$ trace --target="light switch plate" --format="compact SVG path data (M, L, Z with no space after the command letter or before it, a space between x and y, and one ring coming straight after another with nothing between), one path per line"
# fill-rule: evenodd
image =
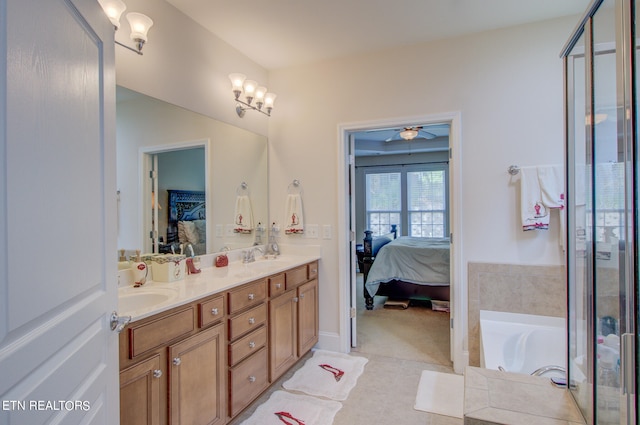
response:
M327 224L326 224L324 225L323 226L323 239L331 239L332 237L332 226Z
M307 238L311 238L316 239L320 236L318 236L319 230L319 226L316 224L308 224L305 229L305 233L307 234Z

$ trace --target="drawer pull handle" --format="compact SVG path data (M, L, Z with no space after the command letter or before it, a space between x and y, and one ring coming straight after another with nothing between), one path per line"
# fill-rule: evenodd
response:
M249 293L251 294L248 294L248 299L250 300L254 300L255 296L253 293Z
M218 315L219 313L219 312L218 308L214 308L211 310L211 314L214 315Z
M275 286L276 289L280 289L282 285L279 283L278 282Z
M254 341L250 341L248 345L250 346L248 347L252 349L255 348L255 344L256 345Z
M163 374L161 370L159 369L157 369L153 371L153 377L156 378L160 378L162 375Z
M250 376L249 375L248 380L250 383L254 383L256 381L256 377L254 376Z
M255 323L255 318L251 317L250 319L249 317L248 323L252 325L253 324Z
M181 359L178 357L177 357L172 360L174 361L172 361L175 366L179 366L181 363Z

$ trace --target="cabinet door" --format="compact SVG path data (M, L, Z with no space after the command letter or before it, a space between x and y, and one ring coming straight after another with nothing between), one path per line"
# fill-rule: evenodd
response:
M155 425L160 423L160 381L163 375L160 366L160 361L159 354L153 357L143 361L120 372L120 425Z
M223 323L195 335L179 343L169 347L169 361L170 365L169 382L170 393L169 404L170 425L204 425L223 424L226 419L226 361L225 356L226 340Z
M284 373L287 369L293 365L298 358L297 353L297 305L298 299L296 290L292 290L270 301L269 341L270 343L270 363L271 383Z
M298 296L299 300L298 305L298 356L302 356L314 346L318 342L319 324L318 299L318 281L315 279L298 287Z

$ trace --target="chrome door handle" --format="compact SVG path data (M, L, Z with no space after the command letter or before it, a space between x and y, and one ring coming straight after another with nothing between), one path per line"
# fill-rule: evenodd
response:
M121 333L124 328L129 324L131 320L131 316L118 316L117 312L113 311L110 318L110 326L112 331L116 331L117 333Z

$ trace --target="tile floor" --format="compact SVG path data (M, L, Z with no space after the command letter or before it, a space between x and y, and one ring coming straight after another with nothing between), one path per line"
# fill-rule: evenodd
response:
M352 353L369 359L363 374L335 418L333 425L462 425L464 420L418 411L413 408L421 371L428 370L453 373L452 365L449 359L449 314L440 312L434 312L425 306L412 306L405 310L387 309L383 307L384 298L376 297L374 310L366 311L363 302L358 307L358 346ZM239 425L252 414L259 405L268 399L272 392L283 388L282 384L310 357L311 352L304 357L288 372L276 382L258 399L234 420L229 425Z

